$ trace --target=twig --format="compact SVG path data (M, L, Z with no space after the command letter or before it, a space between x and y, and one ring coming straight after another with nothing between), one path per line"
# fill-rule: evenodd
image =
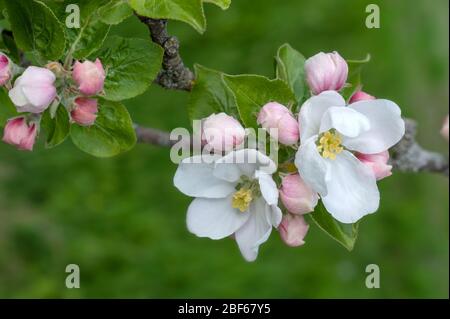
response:
M402 140L395 146L391 149L391 163L396 170L407 172L419 172L423 171L428 172L440 173L446 176L449 176L449 167L448 158L441 154L423 149L416 141L415 139L417 132L417 125L415 121L410 119L405 119L406 131Z
M417 130L417 125L415 121L410 119L405 119L406 127L406 131L402 140L391 149L391 163L395 170L406 172L426 172L439 173L449 177L449 169L448 158L441 154L423 149L416 141L415 138ZM170 133L154 129L136 126L136 130L138 142L166 147L170 147L177 141L170 141Z
M179 42L177 38L168 34L167 27L167 20L161 19L153 19L141 16L136 14L141 21L146 24L150 32L152 41L161 46L164 50L164 54L162 68L155 81L156 83L165 88L170 89L190 91L193 86L195 77L192 71L185 66L179 53Z
M177 141L171 141L169 133L164 131L152 128L142 127L135 124L135 129L137 137L139 143L149 144L154 145L166 147L170 147Z

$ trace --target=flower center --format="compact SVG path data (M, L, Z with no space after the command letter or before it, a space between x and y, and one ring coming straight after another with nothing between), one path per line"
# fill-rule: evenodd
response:
M232 208L239 209L242 213L247 211L252 201L262 195L261 194L258 181L250 178L244 175L240 179L240 180L236 187L236 191L232 197Z
M342 143L342 139L339 133L334 130L330 130L321 134L319 137L317 149L323 158L328 158L332 160L336 159L336 155L342 152L344 148L341 144Z
M242 212L243 212L247 211L250 204L253 198L252 194L252 190L248 188L241 188L241 189L234 193L233 196L232 203L232 207L238 209Z

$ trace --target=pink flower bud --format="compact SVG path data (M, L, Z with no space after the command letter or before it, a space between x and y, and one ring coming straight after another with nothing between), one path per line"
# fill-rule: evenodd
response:
M36 124L32 122L29 126L26 121L24 117L18 117L20 118L9 119L4 129L3 142L16 146L18 149L23 150L32 151L35 140L37 135L37 131Z
M296 247L300 246L304 244L304 238L308 232L309 226L306 222L303 216L299 215L286 214L283 217L278 229L280 233L281 238L285 244L291 247Z
M237 120L230 116L224 113L217 114L213 114L202 121L202 140L203 144L207 145L216 151L228 151L243 143L245 138L245 130Z
M448 142L449 140L449 117L448 114L444 121L443 125L441 129L441 134Z
M331 90L338 91L343 88L346 82L348 74L348 66L346 62L337 52L327 53L321 52L306 60L305 64L306 78L311 91L316 95L324 91Z
M318 197L317 193L313 192L304 182L301 178L299 174L292 174L285 176L282 180L282 184L280 190L280 197L283 204L290 213L302 215L313 211L318 201Z
M75 62L72 75L74 80L78 86L80 92L84 95L90 96L100 93L103 89L105 77L105 72L101 62L97 57L96 62L86 61L82 63L78 61Z
M362 91L356 91L351 97L349 101L350 104L353 103L360 101L367 100L372 100L376 99L375 97L366 93Z
M56 89L54 85L55 77L54 73L47 69L33 66L29 66L24 72L24 73L15 80L14 87L9 92L9 96L19 112L41 113L47 109L56 96Z
M389 151L385 151L377 154L363 154L359 153L355 155L360 161L370 168L371 168L378 181L384 178L392 175L392 166L388 164L389 158Z
M0 54L0 86L4 86L9 80L11 77L11 63L8 57L5 55L1 53Z
M291 113L288 108L276 102L270 102L263 106L257 117L257 123L261 126L268 131L272 138L277 139L281 143L287 145L291 145L296 143L299 139L299 127L298 123Z
M85 126L89 126L94 124L97 117L98 108L96 99L87 98L83 97L79 97L74 100L75 108L71 112L71 117L73 121L80 125Z

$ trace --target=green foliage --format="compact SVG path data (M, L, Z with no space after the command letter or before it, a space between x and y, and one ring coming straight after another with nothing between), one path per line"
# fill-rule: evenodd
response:
M207 3L211 3L216 5L220 7L220 8L224 10L228 9L231 4L231 0L203 0L203 2Z
M132 121L126 108L120 103L99 99L99 113L94 125L86 127L75 124L71 125L70 135L73 142L78 148L87 153L97 157L110 157L129 150L136 144L136 137Z
M7 120L12 117L17 116L17 112L15 107L11 101L5 88L1 87L0 90L0 127L3 127Z
M129 3L132 8L140 15L156 19L169 19L178 20L189 24L200 33L203 33L206 29L206 19L204 14L203 5L204 2L212 3L225 10L229 7L231 0L130 0Z
M124 20L129 17L133 14L133 10L131 8L128 4L126 0L110 0L109 2L102 6L98 10L98 14L100 17L101 21L107 24L113 24L113 25L121 23Z
M291 47L289 44L284 44L279 48L276 57L275 55L276 71L276 77L286 82L294 93L296 97L297 102L300 104L305 95L307 88L306 86L304 66L305 60L304 56L299 52Z
M85 0L79 0L75 1L71 0L66 0L62 5L63 12L60 13L61 21L65 21L67 14L65 10L66 6L70 4L75 4L79 6L80 10L80 28L66 28L66 35L69 43L68 54L77 59L82 59L87 57L97 51L101 47L109 32L110 26L102 22L98 10L99 1Z
M131 38L111 37L106 45L97 55L101 60L106 71L107 75L104 87L106 95L105 98L109 100L117 101L131 98L143 93L149 86L158 73L160 69L162 61L163 51L161 47L149 41L135 38Z
M206 30L206 21L202 6L202 0L161 0L157 1L153 0L130 0L130 5L138 14L155 19L172 19L182 21L189 24L199 32L202 33Z
M188 112L191 120L206 118L210 114L223 112L238 117L238 113L233 94L231 92L225 84L222 78L222 73L205 67L200 65L195 65L196 82L190 95L188 105Z
M262 76L256 75L236 75L238 76L223 75L224 81L233 93L240 117L245 126L251 128L257 128L258 126L256 121L257 115L262 106L269 102L275 101L287 106L292 106L296 104L296 98L291 90L284 81L278 79L272 80Z
M335 240L345 247L349 251L353 250L358 234L359 222L352 224L345 224L341 223L336 220L327 212L322 203L319 203L316 207L313 213L309 214L311 218L319 227L322 230Z
M18 63L20 62L20 55L16 43L10 33L4 30L1 32L1 36L0 43L3 44L2 49L3 50L5 50L9 58L15 62Z
M15 0L5 2L15 40L19 48L25 51L30 51L37 54L38 57L44 60L56 60L60 58L64 52L65 44L64 29L50 8L42 2L33 0Z
M45 130L46 134L46 144L45 144L47 148L52 148L64 142L69 134L70 128L69 115L65 107L60 104L52 118L50 109L47 109L44 113L41 122L41 127Z

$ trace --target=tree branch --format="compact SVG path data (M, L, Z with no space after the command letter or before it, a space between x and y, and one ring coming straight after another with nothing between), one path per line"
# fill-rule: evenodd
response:
M145 24L146 24L150 32L152 41L161 46L164 50L164 54L162 66L162 69L155 80L156 83L165 88L170 89L190 91L192 89L195 77L192 71L185 66L179 53L179 42L177 38L168 34L167 27L167 20L153 19L141 16L136 14L139 19Z
M141 127L141 126L135 124L135 129L138 141L140 143L153 145L166 147L170 147L175 144L176 141L171 141L169 133L164 131L152 128Z
M448 158L441 154L423 149L416 141L415 139L417 132L417 125L415 121L410 119L405 119L406 129L403 139L391 149L391 163L396 170L407 172L423 172L421 171L439 173L449 177L449 167Z
M391 149L391 163L395 170L406 172L426 172L439 173L449 177L449 167L448 158L441 154L423 149L416 141L415 138L417 131L417 125L415 121L410 119L405 119L406 131L402 140ZM136 131L138 142L166 147L171 147L177 141L170 141L170 133L154 129L136 126Z

